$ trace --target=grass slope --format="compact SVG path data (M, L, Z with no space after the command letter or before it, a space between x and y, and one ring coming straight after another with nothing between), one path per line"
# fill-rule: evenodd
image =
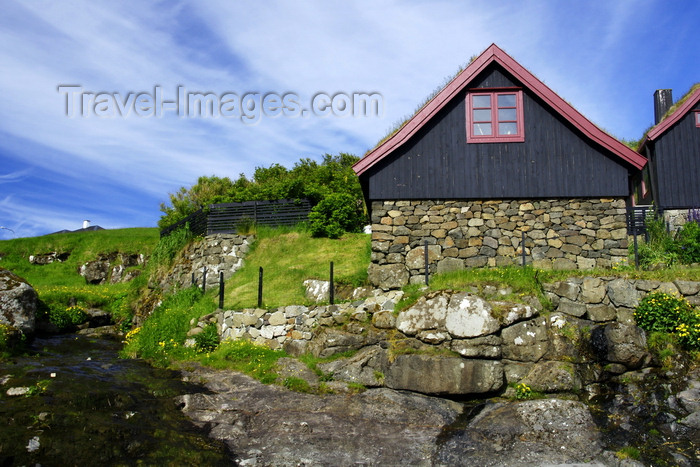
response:
M259 267L264 270L263 291L263 307L271 307L294 304L306 304L304 279L319 279L328 280L330 263L334 261L334 278L336 284L358 286L366 282L371 250L370 236L365 234L346 234L339 239L313 238L307 230L269 229L260 228L251 250L244 260L244 266L226 283L225 300L226 307L235 309L257 307Z
M85 279L78 274L78 270L85 262L97 259L98 255L115 252L144 254L149 257L159 240L159 230L154 228L130 228L122 229L55 234L38 237L24 238L0 241L0 267L9 270L22 277L35 287L52 286L85 286ZM45 265L34 265L29 262L29 256L53 252L71 254L65 262L56 262Z

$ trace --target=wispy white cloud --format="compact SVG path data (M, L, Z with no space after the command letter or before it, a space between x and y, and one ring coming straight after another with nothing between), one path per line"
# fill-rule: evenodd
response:
M494 41L595 122L623 138L642 134L652 109L640 99L653 93L653 70L663 70L663 81L686 83L678 75L698 76L698 51L678 43L672 35L648 34L658 22L672 23L677 31L694 31L699 6L669 4L661 1L564 3L536 0L525 2L380 1L368 3L309 1L291 3L275 0L262 4L224 1L155 3L78 1L69 5L45 0L33 2L6 1L0 19L0 64L0 173L1 193L11 197L18 209L0 208L0 224L21 225L25 232L35 234L60 229L98 208L104 226L125 226L132 222L156 225L159 203L180 186L190 184L203 174L237 177L240 172L251 175L255 167L279 163L290 166L301 157L319 157L325 153L349 152L361 155L375 144L397 120L412 112L437 85ZM171 95L179 84L194 92L296 92L305 103L317 92L380 92L384 98L385 112L381 118L263 118L253 126L228 118L127 117L66 117L64 97L56 88L62 84L75 84L90 92L151 92L156 84ZM646 50L660 50L667 44L670 52L652 67L643 61Z

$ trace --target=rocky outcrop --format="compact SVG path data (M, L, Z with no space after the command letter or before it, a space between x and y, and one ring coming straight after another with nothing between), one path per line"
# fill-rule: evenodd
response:
M70 252L51 252L47 253L39 254L29 256L29 263L37 265L43 265L50 264L54 262L63 262L67 260L70 256Z
M26 335L34 334L37 307L38 303L38 297L33 287L20 277L10 271L0 268L0 323L17 330Z
M236 373L218 371L190 365L183 376L190 381L205 381L207 392L177 397L183 412L213 437L226 442L238 465L458 465L463 466L546 465L600 462L604 455L599 433L586 406L580 402L565 400L539 400L520 402L489 402L473 407L448 400L384 388L371 389L359 394L317 395L295 393L278 386L266 386L246 376Z
M79 269L79 274L83 276L88 284L97 284L127 282L140 275L142 269L135 269L135 267L144 265L146 260L144 255L140 254L131 254L114 252L112 253L98 255L98 259L84 263Z

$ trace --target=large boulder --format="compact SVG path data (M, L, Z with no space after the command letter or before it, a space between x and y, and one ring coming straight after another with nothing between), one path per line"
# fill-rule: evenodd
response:
M643 330L636 326L622 323L613 323L594 328L591 334L591 342L595 352L599 359L614 363L619 363L630 369L637 369L650 361L651 357L647 350L646 336Z
M0 269L0 323L11 326L25 334L33 334L35 327L35 320L38 302L38 297L36 292L30 284L20 277L10 271L4 269Z
M486 393L501 389L504 383L504 375L503 366L499 361L470 359L422 354L407 354L398 356L384 368L385 386L394 389L407 390L427 394L437 395L446 394L460 395Z

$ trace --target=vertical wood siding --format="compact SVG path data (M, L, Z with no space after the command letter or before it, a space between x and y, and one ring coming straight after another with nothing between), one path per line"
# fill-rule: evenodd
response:
M613 155L589 143L571 126L526 89L523 94L525 142L466 144L466 93L461 93L401 148L360 177L369 188L369 199L490 199L629 196L628 169L619 163ZM498 67L493 65L473 81L472 87L509 87L521 85Z
M656 174L658 184L657 188L656 201L661 208L691 208L700 207L700 128L695 126L694 111L687 114L664 134L660 136L654 144L654 152L652 159ZM699 103L694 110L700 110Z

